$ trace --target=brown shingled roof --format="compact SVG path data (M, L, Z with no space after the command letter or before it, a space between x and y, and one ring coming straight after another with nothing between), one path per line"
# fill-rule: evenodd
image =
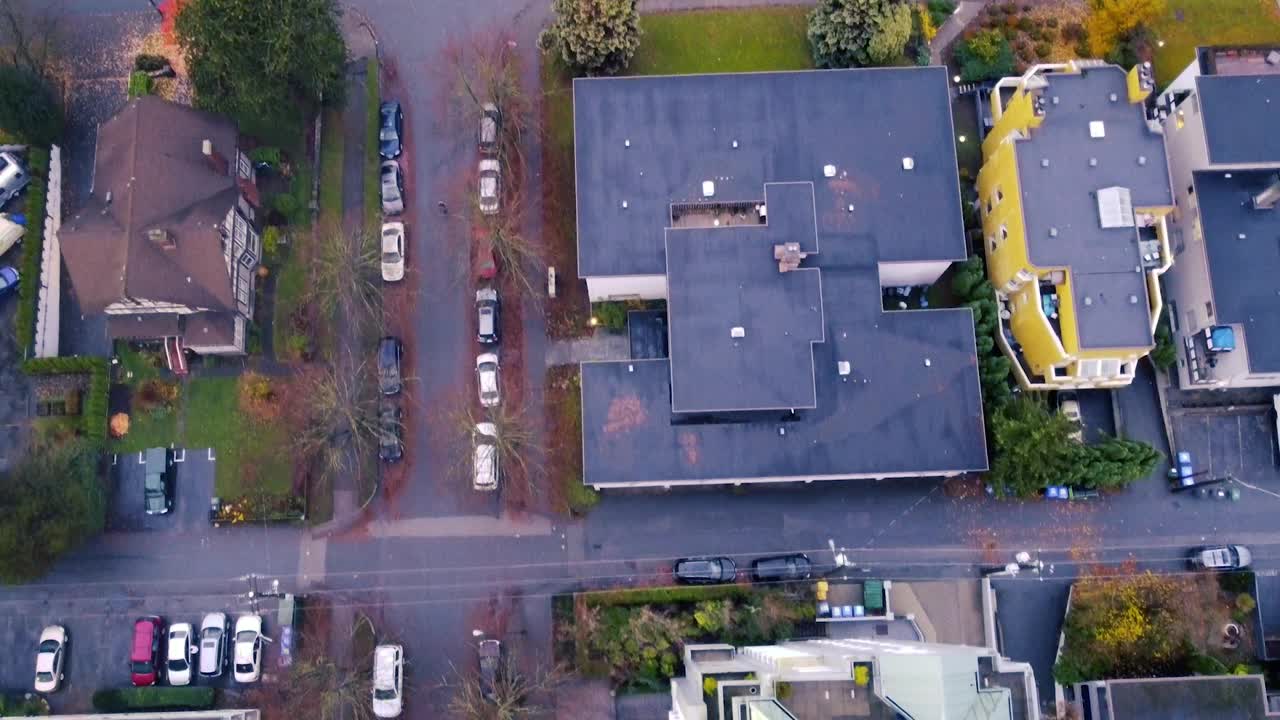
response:
M63 256L76 291L87 311L98 311L123 298L145 299L234 312L235 302L219 229L240 194L234 175L216 173L201 150L206 138L225 159L234 159L239 131L230 119L148 96L136 99L99 129L93 196L77 216L64 222L60 235Z

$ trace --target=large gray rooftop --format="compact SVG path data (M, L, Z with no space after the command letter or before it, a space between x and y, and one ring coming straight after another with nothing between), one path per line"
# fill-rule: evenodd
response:
M1235 164L1280 162L1280 133L1276 129L1280 124L1280 74L1261 75L1202 75L1196 78L1200 107L1204 117L1204 129L1210 161L1216 164Z
M1038 267L1069 267L1078 319L1079 338L1082 348L1142 347L1152 345L1145 274L1140 270L1141 258L1136 227L1102 227L1097 193L1106 188L1127 188L1133 208L1173 205L1166 156L1161 135L1149 131L1142 106L1127 103L1126 73L1116 66L1085 68L1078 74L1047 74L1044 121L1028 138L1017 142L1017 162L1030 259Z
M850 231L872 238L880 261L928 260L965 255L963 234L956 231L961 209L945 67L931 67L618 78L579 78L574 80L575 152L579 276L664 274L664 229L670 225L671 204L703 202L703 181L714 181L716 202L759 200L765 182L814 181L817 205L823 213L854 205L837 219ZM839 174L824 179L822 167L835 164ZM914 170L903 170L903 157L914 158Z
M1267 716L1266 710L1265 687L1261 676L1206 676L1152 679L1111 680L1107 686L1113 720L1264 720Z
M820 271L810 267L782 273L773 259L774 245L798 242L806 253L817 250L812 182L766 185L767 223L732 227L667 229L666 252L673 411L696 412L809 408L817 406L812 345L825 339ZM732 336L739 327L741 338Z
M1264 210L1253 209L1251 198L1277 177L1277 170L1262 171L1201 171L1193 174L1214 297L1214 316L1216 324L1239 324L1243 326L1250 369L1256 373L1280 372L1280 207Z

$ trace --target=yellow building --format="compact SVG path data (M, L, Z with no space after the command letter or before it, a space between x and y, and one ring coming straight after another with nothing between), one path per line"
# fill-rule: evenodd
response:
M1124 386L1132 381L1137 362L1154 347L1153 333L1163 305L1158 278L1171 264L1165 217L1174 205L1160 125L1148 117L1145 102L1154 87L1148 65L1127 71L1094 60L1035 66L1022 76L1001 80L990 96L993 127L983 142L983 166L977 178L986 266L1002 312L998 343L1011 360L1021 386L1036 390Z

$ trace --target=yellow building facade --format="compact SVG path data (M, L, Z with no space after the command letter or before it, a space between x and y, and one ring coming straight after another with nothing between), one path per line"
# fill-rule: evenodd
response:
M999 344L1010 359L1021 387L1037 390L1124 386L1132 381L1138 360L1154 348L1153 333L1163 305L1158 278L1171 264L1165 217L1174 207L1160 125L1148 116L1145 103L1153 88L1149 65L1127 71L1094 60L1032 67L1023 76L1001 80L989 96L993 126L982 143L983 165L977 179L987 273L997 295L1001 319Z

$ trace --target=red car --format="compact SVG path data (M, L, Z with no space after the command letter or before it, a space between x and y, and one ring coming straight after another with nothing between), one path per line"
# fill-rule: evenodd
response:
M156 684L158 679L161 647L161 640L164 634L164 620L157 616L144 616L137 619L134 626L130 658L131 681L134 686L147 686Z

